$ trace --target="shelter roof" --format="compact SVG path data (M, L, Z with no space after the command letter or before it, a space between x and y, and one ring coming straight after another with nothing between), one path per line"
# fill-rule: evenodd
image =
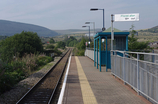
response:
M93 37L96 38L100 36L106 36L111 37L111 32L99 32ZM129 32L114 32L114 36L126 36L130 34Z

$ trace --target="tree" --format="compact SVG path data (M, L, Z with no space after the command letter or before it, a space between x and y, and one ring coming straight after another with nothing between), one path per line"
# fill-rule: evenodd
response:
M46 49L54 49L56 47L54 45L48 44L46 47Z
M51 43L55 43L55 40L52 38L50 38L49 42Z
M137 38L136 38L134 34L137 32L134 30L134 25L132 25L130 29L130 31L131 37L128 37L129 42L128 43L128 49L131 50L138 50L151 49L148 45L149 42L140 42L136 41L139 39Z
M57 48L61 48L64 49L66 45L65 42L60 41L60 42L57 43Z
M65 37L64 41L66 42L66 46L71 47L75 46L78 42L76 38L72 36L71 36L68 38Z
M43 50L42 42L41 41L37 34L37 33L30 32L26 32L22 31L20 34L16 34L13 36L9 37L4 40L3 39L0 43L0 54L1 54L0 58L4 61L11 61L14 55L15 57L18 52L20 57L21 57L25 54L23 53L33 53L42 52Z
M77 47L79 50L85 50L86 48L86 41L87 41L83 36L81 40L78 44Z

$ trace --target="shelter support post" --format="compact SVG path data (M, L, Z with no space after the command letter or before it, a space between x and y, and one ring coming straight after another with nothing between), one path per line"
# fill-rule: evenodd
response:
M97 70L98 68L98 38L97 40Z
M96 58L96 54L95 50L96 52L95 45L95 38L94 41L94 67L96 63L96 61L95 56Z
M107 36L106 39L106 73L107 71L107 67L108 55L107 50L108 52L107 45Z
M101 71L101 37L99 37L99 63L100 73Z
M128 51L128 34L126 37L126 51Z

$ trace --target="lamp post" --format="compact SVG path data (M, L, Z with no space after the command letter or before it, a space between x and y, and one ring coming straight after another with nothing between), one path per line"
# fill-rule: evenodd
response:
M81 26L84 27L89 27L89 49L90 47L90 26Z
M93 23L94 34L95 36L95 22L85 22L85 24L88 24Z
M89 10L92 11L103 10L103 26L102 31L105 31L106 29L104 25L104 9L93 8Z

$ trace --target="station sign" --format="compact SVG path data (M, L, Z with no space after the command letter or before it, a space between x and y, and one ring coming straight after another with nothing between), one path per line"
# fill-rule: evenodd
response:
M139 21L139 13L134 13L136 14L115 14L114 17L114 21Z

